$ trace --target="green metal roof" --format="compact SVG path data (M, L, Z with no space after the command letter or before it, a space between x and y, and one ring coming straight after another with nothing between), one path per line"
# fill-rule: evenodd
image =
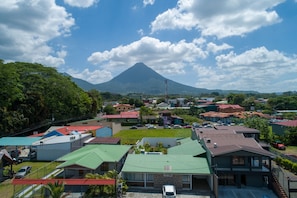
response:
M161 155L139 154L129 154L122 169L122 172L146 173L179 174L210 174L211 172L206 159L207 158L193 157L190 155Z
M56 161L66 161L57 167L58 168L63 168L74 165L83 167L88 168L94 170L104 162L117 162L128 152L131 147L132 146L124 145L108 145L101 144L97 145L87 145L79 149L61 157Z
M33 144L31 143L33 143L40 140L43 137L2 137L4 138L0 138L0 146L29 146Z
M167 149L167 153L169 154L182 155L186 155L197 156L202 154L206 152L202 146L201 145L197 140L193 140L190 138L186 138L182 140L180 140L180 143L182 144Z

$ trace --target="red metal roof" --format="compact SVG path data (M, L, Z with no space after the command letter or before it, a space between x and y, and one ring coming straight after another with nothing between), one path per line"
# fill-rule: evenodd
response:
M115 118L119 119L119 118L123 119L128 118L136 118L136 120L139 116L139 112L137 111L132 111L130 112L121 112L120 114L112 115L105 115L102 117L107 118Z
M296 127L297 125L297 120L287 120L289 121L278 122L274 124L290 127Z
M80 126L75 125L71 126L66 126L55 130L57 131L64 134L64 135L68 135L73 131L78 131L76 132L84 133L88 131L93 131L101 128L104 127L100 125L94 126Z
M41 184L45 185L49 183L53 183L57 182L62 183L65 185L114 185L115 183L115 179L13 179L12 182L13 185L30 185L37 184L41 185Z

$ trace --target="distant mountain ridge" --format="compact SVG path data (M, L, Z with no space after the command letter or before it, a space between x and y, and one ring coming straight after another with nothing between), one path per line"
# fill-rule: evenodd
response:
M131 93L140 93L148 95L163 95L166 93L169 95L173 94L184 95L198 95L202 93L207 93L216 92L221 93L226 91L218 90L210 90L202 88L197 88L181 84L171 80L167 79L159 74L149 67L142 63L136 63L136 64L123 72L111 80L110 81L98 84L92 84L87 82L80 79L72 78L72 79L78 86L87 91L92 89L96 89L100 92L107 92L119 94L124 95Z

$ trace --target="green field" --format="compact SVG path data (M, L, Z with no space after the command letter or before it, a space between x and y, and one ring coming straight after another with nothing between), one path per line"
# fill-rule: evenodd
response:
M113 136L121 138L121 143L124 144L128 144L132 145L136 143L137 141L142 139L144 137L175 137L179 138L190 137L191 135L191 129L187 128L188 129L135 129L123 130Z

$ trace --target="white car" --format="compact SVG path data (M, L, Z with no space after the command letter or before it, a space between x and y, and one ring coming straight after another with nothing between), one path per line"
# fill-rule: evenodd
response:
M162 190L162 194L163 192L162 197L165 198L176 198L176 190L174 185L163 185Z
M156 129L156 126L151 124L152 125L148 125L147 128L148 129Z

